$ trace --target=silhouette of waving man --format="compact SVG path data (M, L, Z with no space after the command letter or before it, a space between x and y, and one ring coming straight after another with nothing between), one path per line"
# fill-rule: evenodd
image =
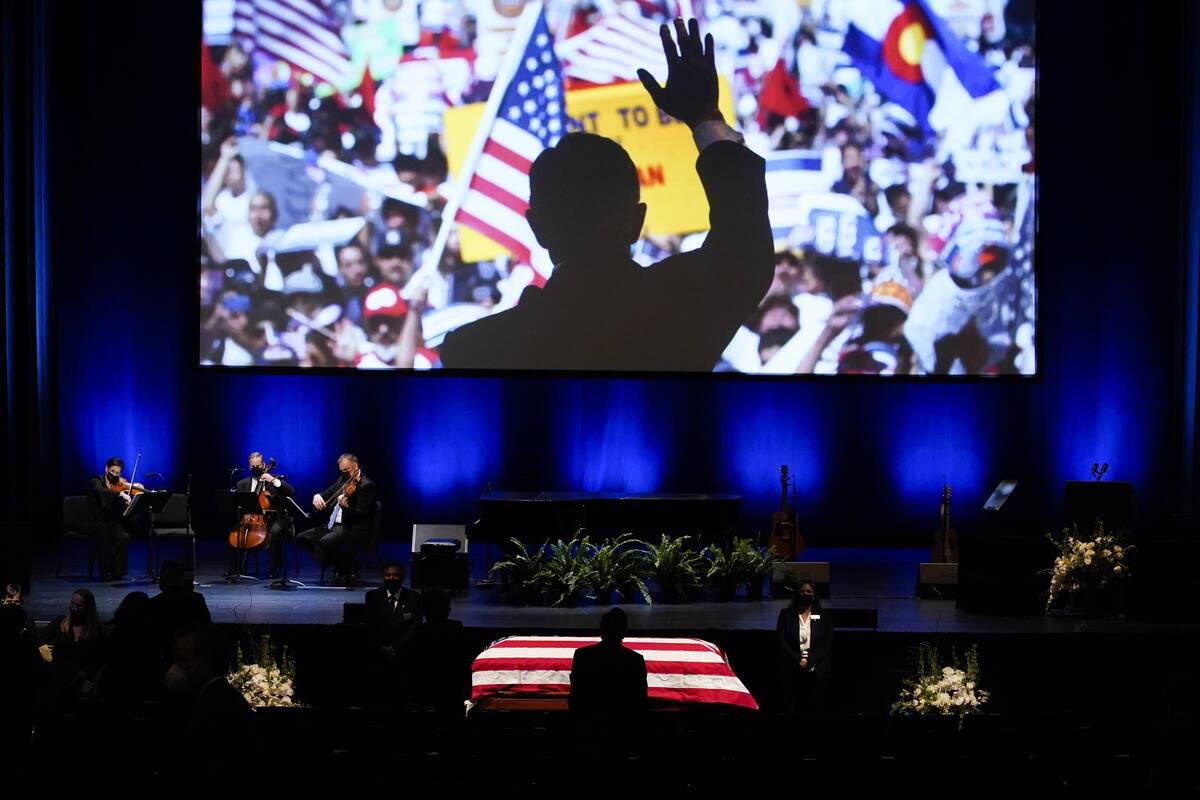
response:
M764 160L743 146L742 137L726 124L718 107L718 84L711 33L701 39L697 21L674 20L675 38L666 24L659 29L670 71L663 87L644 69L637 73L659 109L690 127L699 152L696 166L710 208L710 229L700 249L669 257L649 267L641 267L628 256L643 227L647 206L641 202L637 170L627 152L615 141L593 134L571 132L536 158L530 172L530 200L526 218L539 243L548 250L555 269L543 288L527 287L515 307L467 325L448 335L439 352L447 368L624 371L712 371L726 345L768 290L773 276L773 241L769 223Z

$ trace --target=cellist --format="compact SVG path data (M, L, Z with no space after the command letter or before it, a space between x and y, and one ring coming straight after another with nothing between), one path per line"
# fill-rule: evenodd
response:
M248 455L249 475L237 482L236 489L241 492L258 492L261 487L264 494L270 497L290 497L294 495L293 487L281 478L267 472L262 453L255 450ZM270 536L269 578L275 578L282 573L282 561L285 556L286 543L290 527L290 515L279 512L268 512L268 520Z

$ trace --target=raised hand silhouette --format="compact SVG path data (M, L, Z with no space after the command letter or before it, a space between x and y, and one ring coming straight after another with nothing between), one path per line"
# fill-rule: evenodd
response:
M668 76L665 86L660 86L655 78L645 69L639 69L637 73L648 93L662 111L683 122L693 129L703 121L724 120L718 108L718 83L714 57L714 45L712 35L708 34L701 40L698 23L694 18L685 26L683 19L675 19L674 24L678 46L672 38L668 24L660 25L660 35L668 65Z

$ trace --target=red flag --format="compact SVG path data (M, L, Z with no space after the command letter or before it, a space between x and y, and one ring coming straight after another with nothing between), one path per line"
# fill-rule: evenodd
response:
M359 87L359 93L362 99L362 107L373 117L375 108L375 87L374 82L370 74L370 68L368 64L364 69L361 83Z
M764 78L759 101L758 120L760 127L765 127L767 114L776 114L783 117L798 117L805 111L811 108L811 103L801 94L797 78L785 65L784 60L780 57L774 67Z
M211 111L219 110L229 104L230 97L230 89L226 77L212 60L208 47L202 44L201 49L201 106Z

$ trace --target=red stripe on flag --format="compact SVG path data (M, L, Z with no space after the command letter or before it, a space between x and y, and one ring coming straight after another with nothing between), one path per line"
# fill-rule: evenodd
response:
M469 188L482 194L523 216L528 209L528 203L523 199L476 173L472 178Z
M473 671L515 671L548 670L569 671L572 666L572 658L546 658L532 657L528 658L478 658L473 665ZM668 675L703 675L729 677L734 677L729 668L722 662L688 662L647 660L646 665L648 673Z
M676 703L704 703L730 705L755 710L759 709L757 703L749 693L729 690L699 689L674 689L650 687L646 696L653 700L666 701ZM560 697L569 695L570 687L566 684L530 684L512 685L484 685L473 687L471 699L477 701L495 696L508 696L521 695L545 697Z
M500 648L577 648L597 644L597 639L514 639L510 638L496 642L487 649ZM627 639L623 642L625 647L632 650L665 651L721 652L718 649L700 642L686 641L638 642Z
M455 220L459 223L488 237L510 250L516 260L527 264L532 257L528 246L485 221L461 209L457 213Z
M533 163L521 155L504 146L494 139L488 139L483 149L483 153L489 155L523 173L528 174Z

